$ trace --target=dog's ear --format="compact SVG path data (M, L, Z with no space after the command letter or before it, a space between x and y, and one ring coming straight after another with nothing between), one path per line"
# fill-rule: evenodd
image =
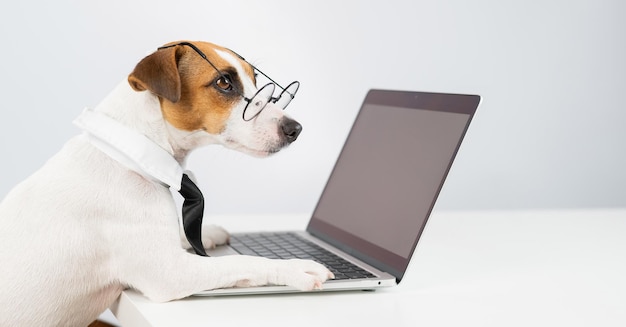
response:
M138 63L133 71L128 77L128 81L131 87L136 91L143 91L148 90L174 103L179 101L181 96L181 80L178 69L178 61L180 57L179 47L172 47L170 48L160 49L144 58Z

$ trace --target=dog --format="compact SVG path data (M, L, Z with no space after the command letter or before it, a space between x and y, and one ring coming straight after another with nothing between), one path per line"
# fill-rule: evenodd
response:
M86 326L114 302L125 288L136 289L152 301L163 302L184 298L200 291L217 288L268 285L289 285L301 290L319 289L333 274L321 264L307 260L277 260L248 256L204 257L189 251L190 246L181 232L178 210L169 184L132 166L134 162L115 156L116 152L98 144L96 134L84 132L72 138L36 172L9 192L0 205L0 326ZM258 157L270 156L296 140L302 126L288 116L265 89L256 85L258 70L233 51L211 43L181 41L168 44L142 59L126 79L115 88L89 115L99 117L131 135L137 134L164 153L167 159L182 167L189 152L206 145L217 144ZM219 227L205 223L202 227L202 241L206 249L228 243L228 233ZM120 135L102 128L114 138ZM256 103L259 98L267 103Z

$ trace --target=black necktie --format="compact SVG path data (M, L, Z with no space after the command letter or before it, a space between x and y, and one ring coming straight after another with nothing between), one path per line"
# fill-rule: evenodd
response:
M182 218L184 231L187 239L197 254L203 256L207 256L203 245L201 236L202 226L202 222L204 207L204 200L200 190L190 179L187 174L183 174L183 176L179 193L183 196L184 200L182 208Z

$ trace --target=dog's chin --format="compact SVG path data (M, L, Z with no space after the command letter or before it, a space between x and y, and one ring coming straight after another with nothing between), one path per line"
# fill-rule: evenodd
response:
M272 155L280 151L285 146L278 146L276 145L272 146L268 146L258 149L246 146L237 142L231 141L224 146L231 149L254 157L261 158L267 157Z

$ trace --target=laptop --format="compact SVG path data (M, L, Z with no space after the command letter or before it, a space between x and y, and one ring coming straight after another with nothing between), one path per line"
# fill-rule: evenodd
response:
M468 95L372 89L367 93L345 143L305 230L289 232L232 234L230 245L221 246L207 253L211 256L233 255L240 254L266 256L272 258L291 258L296 257L316 260L330 268L337 278L324 283L322 291L370 290L397 285L402 279L466 132L480 101L480 95ZM271 286L217 289L200 292L196 296L209 296L300 292L290 286Z

